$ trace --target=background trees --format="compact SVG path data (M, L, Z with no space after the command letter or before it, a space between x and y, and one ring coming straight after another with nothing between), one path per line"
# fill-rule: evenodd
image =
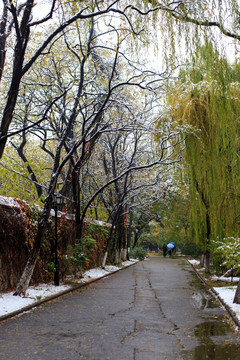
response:
M0 44L0 57L1 68L0 79L2 79L6 64L10 73L10 80L8 79L9 88L6 91L6 95L3 99L2 110L1 128L0 149L0 156L2 157L7 139L10 135L9 128L12 121L19 92L24 75L29 72L38 59L43 58L47 53L54 42L57 42L63 32L79 20L83 22L102 16L109 13L117 13L128 20L125 10L115 6L120 1L106 1L104 4L100 2L85 1L82 8L80 4L76 5L66 4L53 0L49 2L49 12L41 17L42 11L41 3L34 4L34 0L28 0L26 3L18 5L4 0L2 3L2 18L0 32L1 41ZM48 24L53 32L43 34L38 31L44 23L46 29ZM38 36L41 34L40 42L34 42L34 36ZM11 50L11 42L15 43ZM6 51L11 53L6 57ZM131 28L133 32L133 25Z
M82 236L83 222L87 210L99 192L93 195L89 192L89 199L85 205L83 196L85 188L82 182L85 167L94 153L94 149L103 134L109 134L108 145L112 159L111 170L105 165L105 176L112 178L99 188L103 189L114 183L115 193L113 197L111 215L114 232L113 248L116 253L116 261L119 261L122 248L126 248L124 214L126 210L126 196L129 192L131 173L163 164L168 165L177 159L177 153L169 153L171 139L178 134L164 134L160 155L144 157L137 149L137 130L149 129L150 123L141 115L147 102L139 100L138 119L133 104L134 96L144 96L144 92L155 93L159 90L165 74L159 74L155 71L148 70L139 64L126 51L126 40L137 33L125 12L118 8L112 7L119 2L114 2L102 10L98 2L77 12L75 8L59 8L58 19L54 17L50 34L45 30L42 34L46 40L41 41L38 50L34 50L34 43L28 43L30 27L45 22L47 18L30 23L26 20L25 28L28 33L24 39L18 33L18 23L21 11L15 21L17 44L15 51L15 61L19 50L20 61L13 63L13 74L12 87L7 96L7 113L4 109L4 100L3 98L2 137L2 153L7 137L11 135L12 143L28 172L28 176L35 185L38 198L44 197L44 204L32 253L17 287L16 294L24 294L28 285L40 251L43 237L53 200L53 195L57 187L58 178L61 178L61 193L68 202L68 211L75 213L76 237L80 242ZM40 172L30 163L31 159L27 145L31 140L46 153L45 187L40 182ZM111 150L111 133L122 133L117 143L118 154ZM118 21L112 17L103 16L112 11L119 15ZM131 131L134 135L135 143L131 141ZM125 28L117 23L125 21ZM25 51L20 52L24 41ZM141 188L140 183L134 188ZM54 1L52 10L56 9ZM18 77L16 82L15 71ZM25 52L28 47L30 52Z
M24 293L41 246L42 237L52 204L52 197L60 180L60 191L67 204L67 211L74 214L76 225L76 238L81 240L84 217L90 216L113 223L107 250L116 262L125 256L133 234L135 244L148 228L150 221L156 225L155 238L160 237L159 243L175 238L200 242L208 252L212 238L236 235L238 231L239 208L238 195L238 156L239 128L238 123L239 65L231 63L221 55L225 47L229 49L227 39L239 42L238 4L233 0L229 3L216 2L212 3L178 1L174 2L136 1L132 4L127 1L89 1L69 3L49 0L48 9L41 17L41 4L30 0L20 6L3 0L0 34L0 54L2 95L0 100L1 116L0 152L1 159L1 194L16 195L45 204L33 253L27 267L28 274L16 293ZM146 65L143 54L148 44L150 53L158 37L151 37L151 32L160 37L159 49L163 49L154 66ZM12 177L19 176L18 188L5 186L4 177L8 176L9 184L14 184ZM184 144L186 144L185 161L181 164L182 170L172 166L182 158ZM162 70L164 59L169 72ZM187 193L189 188L191 201L189 205ZM15 171L10 176L9 168ZM189 218L185 215L189 207ZM4 148L9 137L9 145Z

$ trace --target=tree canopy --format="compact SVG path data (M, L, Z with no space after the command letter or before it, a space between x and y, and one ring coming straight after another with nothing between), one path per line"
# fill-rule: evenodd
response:
M176 229L181 228L181 237L185 242L187 235L208 249L211 238L235 236L239 230L239 121L239 63L233 60L239 41L239 17L237 1L188 1L182 0L171 2L150 0L129 2L124 0L106 1L47 1L43 11L42 3L29 0L22 4L3 0L0 33L0 77L2 93L0 99L1 122L0 143L1 170L0 189L2 194L16 196L44 204L32 255L16 293L24 293L35 265L59 180L61 196L65 199L67 211L75 216L76 239L81 240L84 217L89 215L109 221L112 225L106 252L112 251L112 259L120 261L121 249L126 247L134 232L136 243L142 228L148 228L150 221L161 228L155 234L170 239L178 234ZM179 191L178 196L170 192L175 186ZM190 217L186 219L186 206L190 207ZM187 193L188 188L191 201L189 206ZM19 185L15 186L16 176Z

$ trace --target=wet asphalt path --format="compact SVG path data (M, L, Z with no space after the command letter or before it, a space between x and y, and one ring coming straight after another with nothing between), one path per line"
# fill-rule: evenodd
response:
M153 257L149 260L144 261L84 288L64 296L24 314L17 318L0 323L0 360L9 360L109 360L200 360L204 359L219 360L240 360L240 335L234 331L234 326L218 303L205 289L184 259L173 259L158 257Z

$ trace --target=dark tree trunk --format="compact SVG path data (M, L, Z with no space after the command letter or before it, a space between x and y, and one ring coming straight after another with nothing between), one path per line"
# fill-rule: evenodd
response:
M3 9L2 18L0 24L0 82L1 80L4 68L6 55L6 47L7 31L6 26L7 28L8 8L8 4L7 0L3 0Z
M72 171L72 180L73 196L73 200L75 217L76 235L76 239L80 240L82 236L83 226L83 222L81 222L80 205L80 198L79 179L79 173L78 169Z
M240 280L239 280L235 294L234 298L233 303L240 304Z
M133 248L135 248L137 244L138 240L139 235L138 237L138 235L139 231L136 227L134 241Z
M127 260L130 260L129 255L129 251L131 246L132 234L132 230L133 216L133 212L130 208L129 213L129 223L127 229Z
M207 205L205 205L206 207L206 222L207 230L206 234L207 240L207 249L205 253L205 273L209 274L210 270L210 257L209 244L210 242L211 226L209 214L209 209Z
M17 42L14 51L14 62L13 66L12 79L8 93L7 100L5 108L3 112L2 120L0 130L0 158L2 157L7 140L8 129L12 120L15 107L19 91L20 82L23 75L23 65L25 52L27 44L29 37L29 28L28 23L31 16L32 9L34 0L27 0L21 23L20 28L17 20L16 9L12 1L10 5L11 11L13 15L16 32L16 36Z
M205 255L205 273L209 274L210 270L210 251L208 250L207 249L204 255Z
M26 265L19 282L16 288L14 295L22 295L24 296L28 287L35 267L41 247L44 234L50 213L52 202L52 198L53 197L49 196L46 200L42 215L39 221L37 234L35 240L33 249L31 254L28 260Z
M209 273L210 271L210 254L209 247L211 231L211 223L209 213L209 203L206 198L204 192L200 189L198 181L197 181L195 177L195 183L196 189L200 196L205 207L206 215L206 231L207 247L206 251L204 255L204 261L203 259L205 269L205 273Z

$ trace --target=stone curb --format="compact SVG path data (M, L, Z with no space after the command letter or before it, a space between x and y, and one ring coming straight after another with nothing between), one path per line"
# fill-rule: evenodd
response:
M238 328L240 331L240 322L235 313L225 302L219 295L214 288L210 287L206 280L205 280L197 270L192 263L190 263L188 259L185 257L186 260L191 266L198 277L204 284L208 289L208 290L221 304L226 310L230 317L231 317L235 324Z
M79 289L85 287L90 284L107 277L112 275L118 272L137 264L139 261L133 263L103 275L97 278L91 279L86 282L76 285L74 285L70 288L44 298L45 299L39 300L20 309L2 316L0 316L0 322L10 319L25 312L32 310L34 308L44 304L57 298Z

